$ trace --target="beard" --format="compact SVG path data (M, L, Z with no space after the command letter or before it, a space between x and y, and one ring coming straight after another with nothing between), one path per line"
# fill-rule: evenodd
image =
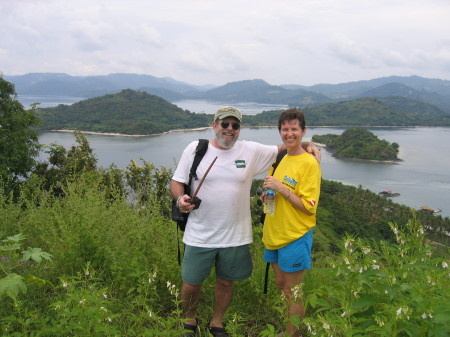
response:
M237 141L238 137L234 133L234 137L230 139L224 137L222 133L220 132L216 132L216 141L218 145L226 149L231 149Z

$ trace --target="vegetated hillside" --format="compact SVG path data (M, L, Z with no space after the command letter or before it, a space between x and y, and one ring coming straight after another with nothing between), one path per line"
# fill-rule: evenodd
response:
M308 126L450 126L450 115L444 113L435 107L428 104L401 97L371 98L367 97L351 101L345 101L337 103L332 103L317 107L303 109ZM280 111L269 111L253 116L245 116L245 123L257 126L277 125L279 115Z
M399 145L396 143L390 143L385 140L378 139L378 137L368 130L360 128L351 128L339 135L332 134L322 135L313 135L312 140L315 142L326 144L327 149L333 152L335 157L370 160L389 161L398 160L397 156L399 149Z
M315 106L333 101L325 96L320 94L302 89L291 90L278 86L271 85L259 78L254 80L247 80L229 83L223 86L218 87L202 93L192 93L190 96L191 98L212 100L224 102L252 102L278 104L286 104L304 107L309 106Z
M128 89L118 93L85 100L69 106L61 104L57 107L40 109L38 115L42 120L41 130L68 129L74 129L86 131L147 135L159 133L177 129L203 127L211 125L211 116L204 114L193 114L174 105L157 96Z
M417 90L408 86L404 84L398 83L390 83L374 88L357 95L357 97L390 97L395 96L413 99L413 100L422 102L434 105L440 109L445 110L449 110L450 103L450 99L448 97L440 95L434 92L430 92L423 90Z

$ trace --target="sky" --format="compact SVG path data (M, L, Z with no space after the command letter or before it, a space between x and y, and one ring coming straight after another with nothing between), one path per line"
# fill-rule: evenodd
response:
M389 76L417 76L450 80L450 0L126 0L0 0L0 73L7 75L19 75L38 72L65 73L76 76L105 75L112 73L136 73L169 78L195 85L223 85L230 82L254 79L262 79L273 85L289 84L312 85L322 83L336 84Z

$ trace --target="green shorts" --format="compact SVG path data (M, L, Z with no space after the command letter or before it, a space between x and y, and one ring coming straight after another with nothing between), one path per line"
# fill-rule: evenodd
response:
M226 280L237 281L247 278L251 275L253 266L248 244L236 247L218 248L204 248L185 245L185 248L182 266L182 276L183 282L192 285L200 285L209 275L214 264L215 266L216 276Z

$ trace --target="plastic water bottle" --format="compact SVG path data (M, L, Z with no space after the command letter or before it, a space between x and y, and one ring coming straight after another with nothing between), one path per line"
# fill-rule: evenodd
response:
M275 197L276 191L271 189L266 189L266 192L264 201L263 210L265 214L272 214L274 213L275 205Z

